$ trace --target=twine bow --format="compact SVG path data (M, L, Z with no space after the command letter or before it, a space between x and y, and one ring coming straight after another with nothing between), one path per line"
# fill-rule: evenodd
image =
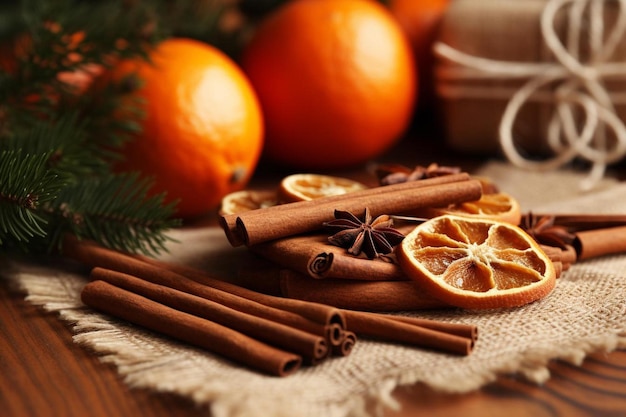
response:
M484 88L466 92L485 98L510 97L499 124L499 138L502 149L508 160L520 167L539 170L556 169L578 157L591 162L590 173L580 186L584 189L591 189L604 175L607 165L621 160L626 154L626 126L616 113L615 104L626 104L626 95L608 91L603 83L608 80L626 80L626 62L610 62L616 48L624 38L626 30L626 0L548 0L542 12L540 24L544 42L555 57L556 62L540 62L534 63L491 60L466 54L440 42L434 46L436 55L458 65L441 72L441 78L454 80L467 79L518 79L525 82L518 90L509 90ZM526 158L520 154L514 143L513 125L521 109L529 101L549 101L555 104L547 128L547 143L554 154L551 158L539 161ZM555 24L557 12L571 4L568 13L568 29L564 43L557 34ZM604 7L609 1L617 3L618 9L615 23L605 37ZM583 33L588 33L589 54L584 63L580 57Z

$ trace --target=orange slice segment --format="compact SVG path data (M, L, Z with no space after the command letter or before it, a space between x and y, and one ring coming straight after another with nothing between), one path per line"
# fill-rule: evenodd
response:
M443 208L429 208L421 210L417 215L429 218L447 214L461 215L475 217L481 219L488 219L505 222L515 225L520 225L522 215L520 205L517 199L506 193L500 192L494 193L484 193L479 200L475 201L462 203Z
M452 215L443 215L429 220L419 225L405 237L397 252L398 262L405 273L432 296L452 306L471 309L503 308L518 307L543 298L552 291L556 283L556 271L550 259L533 238L520 228L507 222Z
M220 215L234 214L256 209L272 206L277 204L277 193L273 191L242 190L228 194L222 198L221 205L219 212Z
M280 182L278 194L281 201L288 202L311 200L318 198L344 194L368 188L367 186L357 181L351 179L320 174L301 173L287 176Z

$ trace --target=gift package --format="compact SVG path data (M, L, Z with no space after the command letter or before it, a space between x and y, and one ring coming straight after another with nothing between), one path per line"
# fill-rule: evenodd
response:
M555 168L576 158L584 159L603 170L607 165L623 159L626 152L626 2L605 0L453 0L443 18L438 39L433 48L436 57L435 78L439 109L446 131L448 146L455 150L468 153L489 154L503 153L513 162L533 168Z

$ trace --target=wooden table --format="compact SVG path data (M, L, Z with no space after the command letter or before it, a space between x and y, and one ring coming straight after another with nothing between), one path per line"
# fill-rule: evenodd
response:
M93 417L100 416L189 416L206 415L209 411L197 409L189 400L172 395L154 393L138 389L130 390L112 366L100 362L95 355L74 343L70 328L53 314L45 312L23 300L25 295L7 287L7 282L0 280L0 415L10 417L33 416ZM512 378L504 377L476 392L463 395L453 395L436 393L421 385L399 388L394 392L404 407L399 411L389 410L385 416L445 416L484 417L505 415L509 417L524 416L568 416L610 417L626 416L626 351L617 351L610 354L597 353L589 356L581 367L559 362L551 363L552 378L543 386L537 386ZM431 146L422 146L416 142L412 151L390 152L389 159L395 161L398 155L415 157L415 165L437 161L442 164L455 164L455 156ZM467 168L481 160L465 158L463 166Z

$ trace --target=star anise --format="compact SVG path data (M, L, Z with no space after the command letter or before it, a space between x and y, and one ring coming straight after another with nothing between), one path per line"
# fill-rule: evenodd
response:
M362 252L370 259L391 253L394 247L404 239L404 235L392 227L394 221L387 215L382 215L373 219L368 208L366 208L363 221L348 211L336 210L334 211L335 220L323 223L323 226L334 234L328 238L329 242L337 246L347 248L349 253L356 256L360 255Z
M555 225L554 222L556 217L548 215L539 216L528 213L522 217L521 227L538 242L545 245L558 247L564 249L573 244L576 237L574 233L570 232L565 226Z
M401 165L393 164L382 165L377 167L376 171L380 185L389 185L398 183L418 180L440 176L460 173L461 171L460 167L440 166L436 163L432 163L426 167L418 165L412 169Z

